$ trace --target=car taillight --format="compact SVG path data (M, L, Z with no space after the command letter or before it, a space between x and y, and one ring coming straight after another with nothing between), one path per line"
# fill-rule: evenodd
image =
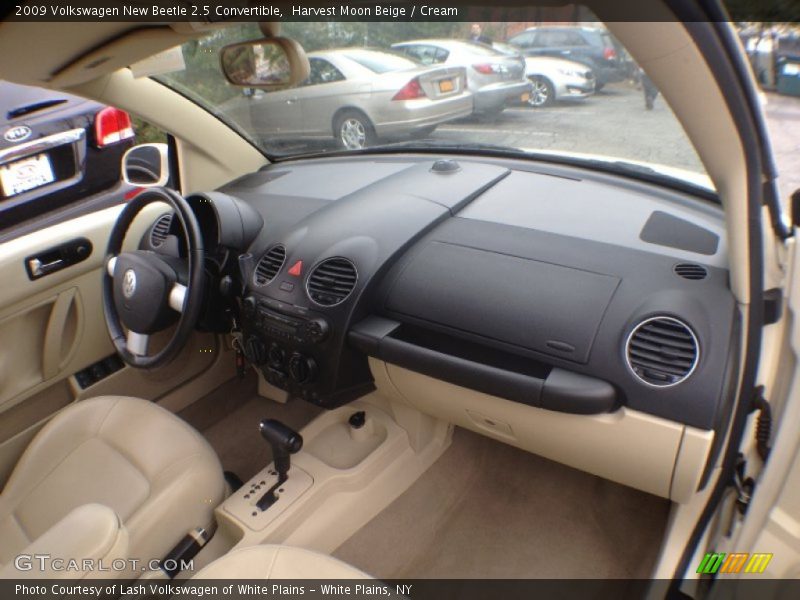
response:
M496 65L488 63L481 63L477 64L473 64L472 67L474 70L482 74L489 75L496 73L498 69Z
M392 100L398 101L401 100L408 100L426 97L426 95L420 84L419 80L416 78L411 80L393 96Z
M113 107L106 107L98 112L95 116L94 126L95 128L95 140L97 147L101 148L134 137L134 133L130 117L126 111Z
M616 59L617 55L615 49L611 47L606 47L605 49L604 47L603 55L606 60L612 60Z

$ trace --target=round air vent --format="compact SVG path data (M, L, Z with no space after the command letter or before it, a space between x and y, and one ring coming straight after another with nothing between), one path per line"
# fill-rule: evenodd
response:
M673 270L679 276L689 280L701 280L706 278L708 274L706 268L701 265L692 263L682 263L675 265Z
M629 336L626 345L626 358L629 367L638 379L651 386L664 387L676 385L688 378L697 366L699 358L699 344L693 331L683 322L672 317L658 316L646 320L636 326Z
M164 242L168 236L173 217L172 212L161 216L155 223L152 228L150 234L150 243L152 247L160 247Z
M323 306L334 306L339 304L347 298L355 287L357 279L357 272L355 266L350 260L343 258L331 258L323 261L313 268L308 277L306 284L307 294L312 301Z
M260 286L264 286L273 280L280 271L286 259L286 251L283 245L278 244L270 248L262 257L257 264L254 271L253 278L255 285Z

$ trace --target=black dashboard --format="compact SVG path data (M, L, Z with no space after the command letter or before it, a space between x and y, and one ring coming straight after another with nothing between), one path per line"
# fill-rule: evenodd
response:
M611 412L622 406L703 429L716 429L727 410L732 394L739 335L736 304L729 290L723 216L719 207L671 190L628 179L565 166L498 159L428 155L366 156L280 162L237 180L213 193L190 195L213 265L212 312L226 312L241 331L244 354L270 383L318 405L332 409L373 390L368 356L513 401L552 410L584 414ZM159 218L143 244L171 243L171 228Z

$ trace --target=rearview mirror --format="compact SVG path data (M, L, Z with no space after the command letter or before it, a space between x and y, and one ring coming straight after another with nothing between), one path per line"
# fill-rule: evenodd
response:
M126 151L122 158L122 177L126 183L139 187L153 187L166 185L170 175L169 171L168 148L167 144L161 143L148 143L134 146Z
M307 58L301 46L292 39L275 37L233 44L223 47L220 53L221 68L228 81L233 85L251 88L279 89L296 85L307 78L309 73L309 66Z

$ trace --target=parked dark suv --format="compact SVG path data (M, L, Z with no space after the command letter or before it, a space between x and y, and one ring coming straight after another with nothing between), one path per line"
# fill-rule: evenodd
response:
M593 27L561 26L530 27L507 41L519 48L525 56L549 56L560 57L583 63L592 68L596 77L596 89L599 90L604 84L626 80L630 69L623 55L624 51L605 29Z
M121 201L135 189L121 183L120 168L122 154L133 144L134 132L129 115L124 111L61 92L0 81L0 234L9 227L45 213L50 213L79 201L102 195Z

